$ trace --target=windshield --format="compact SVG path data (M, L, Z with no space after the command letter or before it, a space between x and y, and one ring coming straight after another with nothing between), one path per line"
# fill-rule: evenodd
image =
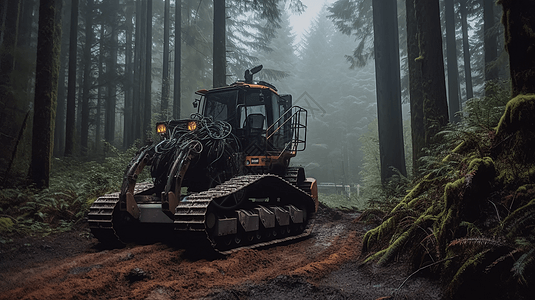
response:
M204 112L204 116L210 117L215 121L221 120L231 122L232 119L235 118L236 109L236 103L238 94L238 90L233 90L229 91L224 91L207 94L206 98Z

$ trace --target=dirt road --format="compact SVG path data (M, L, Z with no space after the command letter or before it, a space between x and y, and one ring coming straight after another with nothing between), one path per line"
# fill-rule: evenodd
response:
M46 238L20 240L10 244L0 246L0 299L376 299L389 296L408 276L401 266L378 269L372 266L359 266L358 261L365 226L354 221L357 214L322 208L318 214L313 236L297 242L253 250L241 250L228 256L208 257L161 243L146 245L128 245L123 249L101 250L96 240L89 237L86 231L68 233ZM406 299L418 298L439 299L441 292L438 285L425 279L411 279L400 290L396 291L393 298Z

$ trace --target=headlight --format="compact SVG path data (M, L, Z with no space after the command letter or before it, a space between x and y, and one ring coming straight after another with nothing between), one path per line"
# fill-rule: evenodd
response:
M167 129L165 124L158 124L157 127L157 133L162 134L166 133Z
M194 131L197 127L197 125L195 121L192 121L188 122L188 130L190 131Z

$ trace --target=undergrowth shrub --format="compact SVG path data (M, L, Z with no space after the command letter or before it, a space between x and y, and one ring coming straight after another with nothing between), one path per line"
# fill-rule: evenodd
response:
M87 211L96 198L107 193L118 191L121 185L124 171L138 149L133 147L125 151L120 151L107 143L108 156L97 160L87 161L82 161L77 158L54 158L52 165L49 189L39 190L31 188L0 189L0 243L7 242L16 235L37 235L42 236L57 232L70 231L83 220ZM147 179L148 175L145 171L139 180Z
M463 110L461 123L447 126L437 136L438 143L421 159L423 177L415 179L409 184L410 188L402 197L383 198L384 205L375 205L372 209L383 208L384 212L380 225L366 233L363 242L363 250L367 262L375 261L383 265L400 258L407 258L414 270L423 270L443 277L448 284L448 297L455 299L528 299L535 291L535 186L531 172L535 167L532 160L525 159L521 170L518 162L512 163L515 157L506 153L517 154L516 144L509 143L505 151L496 151L497 147L502 147L510 136L498 136L497 126L503 117L509 93L502 83L495 85L493 96L482 99L470 99ZM510 107L511 112L531 109L531 104L524 98L511 105L526 105L526 108ZM533 136L532 126L521 133ZM515 138L520 141L522 137L517 134ZM508 122L516 122L511 117Z

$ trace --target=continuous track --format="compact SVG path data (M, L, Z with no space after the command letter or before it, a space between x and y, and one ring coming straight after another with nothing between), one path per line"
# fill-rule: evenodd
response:
M309 235L312 231L314 214L313 213L314 201L309 194L285 180L275 175L269 174L239 176L206 191L190 195L181 201L176 209L174 217L174 228L178 238L194 233L200 235L204 233L214 250L223 254L228 254L242 249L262 247L301 238ZM296 224L292 223L286 226L281 226L277 223L273 228L260 228L255 231L246 232L239 230L234 234L219 236L207 226L207 215L211 213L218 218L236 218L239 210L244 209L253 210L259 207L267 207L271 209L283 208L287 205L295 205L307 210L305 219L302 223ZM103 244L114 245L119 245L123 243L127 235L135 235L136 225L143 226L143 224L128 218L128 214L119 210L119 193L113 193L98 198L91 207L88 216L89 224L91 231ZM242 201L230 209L216 204L229 197L245 197ZM136 186L136 194L151 187L147 184ZM264 200L259 202L251 202L250 198Z

